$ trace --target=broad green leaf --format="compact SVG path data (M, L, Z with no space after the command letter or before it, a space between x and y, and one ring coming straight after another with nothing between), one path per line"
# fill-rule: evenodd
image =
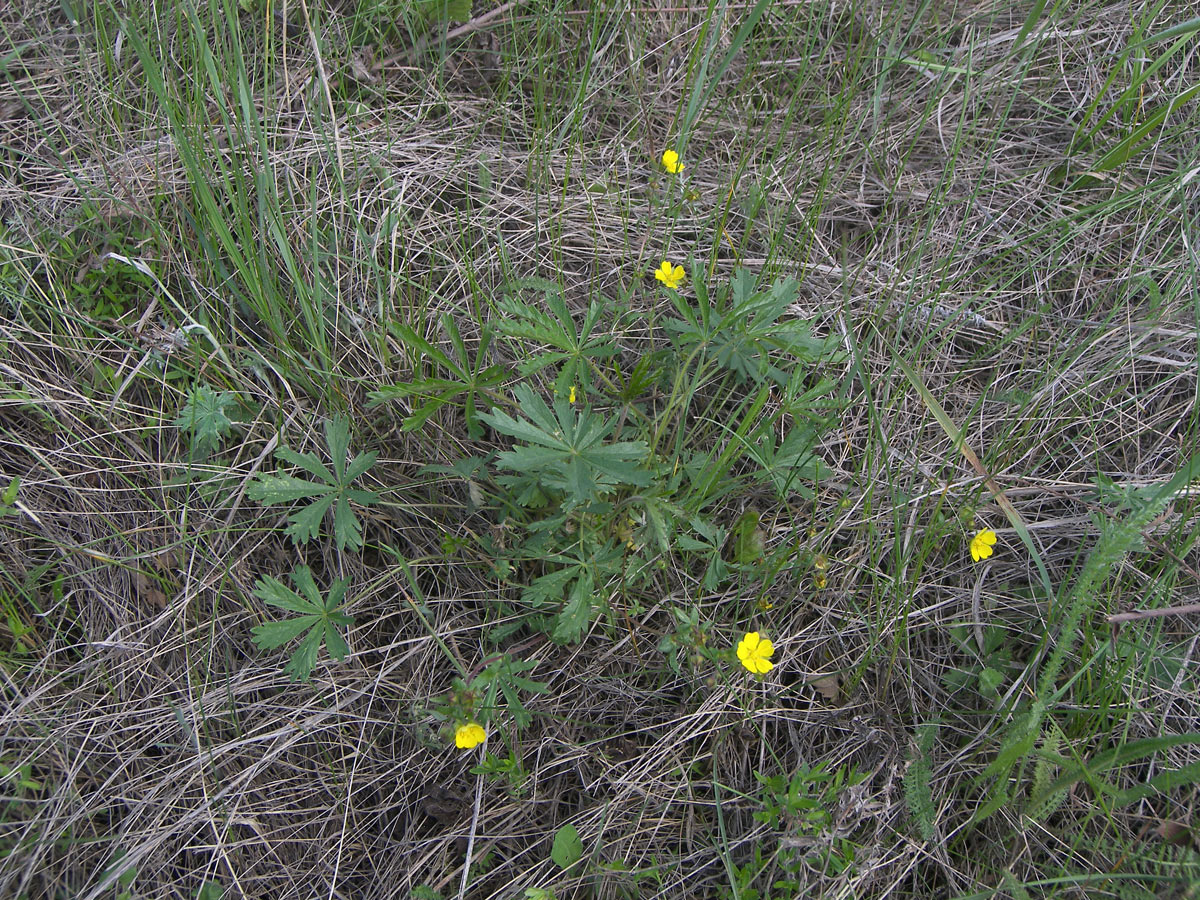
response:
M276 452L276 457L301 468L314 476L325 485L337 485L337 480L331 471L326 467L312 454L298 452L286 447L281 447Z
M324 625L324 638L327 649L331 658L337 661L343 660L349 652L348 644L333 622L331 617Z
M364 505L370 505L379 502L379 496L376 492L366 490L350 488L343 491L343 496L350 501Z
M321 621L321 616L309 614L286 620L266 623L252 628L253 641L262 649L274 649L288 643Z
M312 628L284 667L284 671L288 673L293 681L307 681L315 665L323 634L323 627L319 624Z
M311 600L301 596L273 577L267 576L259 579L252 594L270 605L300 613L309 613L322 614L323 608Z
M329 491L329 487L289 475L267 475L250 484L246 494L253 500L266 504L282 503L319 495Z
M583 851L582 842L576 828L569 823L560 827L554 836L551 854L552 861L562 869L568 869L582 858Z
M341 485L347 483L350 479L345 477L347 457L349 446L349 425L345 418L339 415L325 421L324 426L324 432L336 478L329 483Z
M375 462L378 454L374 451L370 451L359 455L353 459L346 469L342 482L347 484L355 480L369 470Z
M248 491L251 498L269 504L316 497L309 505L289 515L289 525L285 532L297 543L304 543L319 535L323 518L332 504L337 503L334 513L334 536L339 548L361 549L361 526L348 501L372 503L378 499L374 492L350 488L351 483L369 469L378 457L374 451L359 454L347 467L346 460L349 444L349 426L345 419L339 416L325 422L324 431L333 464L332 472L313 455L282 448L276 453L280 458L301 468L320 481L311 481L288 475L268 475L253 483Z
M335 498L334 494L327 492L325 496L321 497L308 506L290 515L288 519L291 523L285 531L296 543L304 543L314 538L319 534L321 521Z
M307 566L299 566L291 574L292 581L302 596L306 598L314 610L325 611L325 606L322 601L320 591L313 577L311 569Z
M335 540L339 549L347 548L356 551L362 548L363 544L361 527L357 517L344 497L339 497L336 504L334 518L334 530Z
M585 568L580 568L579 576L571 587L568 601L555 620L552 637L556 642L567 643L581 639L592 621L595 607L594 598L594 584L590 572Z
M734 558L737 563L747 565L759 562L763 558L765 551L765 535L760 526L760 515L756 510L748 509L739 518L733 527L734 545Z
M349 582L349 578L341 578L335 580L331 585L324 603L323 608L327 611L331 612L336 609L343 603L345 595ZM348 624L354 620L344 616L348 620L341 624Z

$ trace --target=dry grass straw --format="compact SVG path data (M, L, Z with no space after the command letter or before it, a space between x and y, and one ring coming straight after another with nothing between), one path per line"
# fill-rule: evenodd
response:
M108 419L88 373L97 358L124 372L143 355L142 337L73 308L68 265L92 266L130 234L144 235L148 264L188 302L219 308L226 293L187 226L188 178L161 110L124 104L142 95L128 45L116 84L84 22L67 24L58 5L24 0L1 14L8 44L22 47L0 87L0 203L10 270L20 273L5 315L0 375L9 398L0 407L2 472L21 477L22 514L6 522L0 557L6 595L32 630L23 653L7 628L0 744L6 766L28 763L40 787L21 795L6 781L0 895L33 898L113 896L114 853L136 871L135 896L190 898L209 879L235 897L405 898L420 883L454 896L470 831L481 870L467 896L507 897L555 883L561 897L586 895L547 860L554 829L570 819L601 866L585 879L599 896L714 897L729 889L728 865L774 851L753 772L823 760L872 773L839 807L835 837L853 835L861 855L840 875L799 868L797 896L948 896L998 884L1005 865L1018 882L1066 870L1102 871L1136 840L1150 807L1102 823L1080 796L1017 847L986 849L1019 821L995 821L968 845L951 845L972 813L971 779L986 763L991 738L956 709L943 676L965 664L946 627L1008 627L1018 648L1047 621L1033 572L1002 528L998 559L974 569L953 530L929 545L930 508L978 504L977 521L999 524L972 474L893 365L889 342L901 347L1020 510L1056 578L1065 580L1095 536L1095 476L1139 486L1167 478L1196 434L1195 265L1180 240L1191 234L1198 184L1177 179L1194 149L1178 128L1092 190L1069 194L1052 177L1075 132L1057 113L1090 104L1129 37L1129 5L1088 6L1073 19L1045 25L1027 59L1010 53L1022 23L1006 2L922 10L915 20L948 65L986 74L975 79L889 61L918 49L893 3L833 10L782 4L764 19L762 46L739 59L685 154L694 200L670 223L650 205L703 9L663 9L604 24L590 95L561 142L528 91L467 86L418 64L385 69L337 113L345 171L336 178L323 89L308 38L288 42L266 97L266 169L284 198L289 241L303 251L310 217L336 233L338 253L323 261L336 299L335 391L356 415L356 445L382 451L367 487L411 486L397 503L368 513L368 540L396 544L416 565L437 631L470 667L489 655L481 613L506 586L440 554L442 533L465 533L455 489L414 478L417 465L470 452L459 422L447 417L422 434L400 434L397 411L364 412L365 391L404 377L402 356L380 352L379 320L429 321L450 310L470 334L472 311L514 275L559 278L573 301L632 292L634 308L648 314L659 300L637 282L662 259L696 255L726 274L737 260L803 278L802 308L861 362L846 409L821 451L834 474L810 508L774 508L764 516L770 547L814 525L813 550L830 554L829 588L816 592L804 571L772 585L773 610L753 620L777 639L779 668L762 684L667 672L655 648L674 601L695 600L726 643L752 615L753 597L704 595L691 572L667 571L632 632L528 650L551 689L514 751L529 774L520 797L467 773L474 758L451 750L426 711L454 674L408 608L409 587L386 557L294 549L281 538L279 513L239 499L284 419L297 450L316 448L318 403L229 339L234 369L193 341L187 363L260 406L226 465L190 464L173 420L184 387L159 375L139 380ZM351 657L298 687L250 643L254 580L300 562L353 578ZM1114 696L1132 736L1195 731L1198 711L1185 665L1174 688L1153 694L1136 665ZM900 787L917 723L945 721L933 754L934 842L916 838ZM1194 575L1194 507L1184 502L1149 537L1183 549ZM1137 602L1154 589L1154 571L1129 565L1114 586L1113 605ZM1193 55L1146 86L1147 109L1197 73ZM1068 824L1124 829L1109 844L1070 842ZM541 62L554 71L580 65L576 44L566 39ZM799 15L819 24L815 46L795 48ZM553 25L585 42L582 6ZM234 167L247 164L214 128L207 140ZM349 57L323 61L343 88L355 69ZM836 671L842 684L832 700L811 683ZM511 23L488 29L502 45L522 28ZM59 234L86 248L65 264ZM488 746L503 757L508 736L501 725ZM1164 603L1195 590L1185 575Z

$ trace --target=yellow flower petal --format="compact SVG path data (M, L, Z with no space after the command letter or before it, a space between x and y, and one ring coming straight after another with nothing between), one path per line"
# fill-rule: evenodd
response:
M991 529L985 529L978 532L973 538L970 545L970 550L973 560L977 562L990 557L993 553L993 546L997 541L997 536Z
M484 742L488 736L482 726L472 721L461 725L455 731L455 745L460 749L471 749Z
M673 174L678 174L682 172L684 167L679 161L679 156L676 151L668 149L663 152L661 160L662 164L667 171Z
M667 287L673 289L677 289L684 279L685 274L682 266L673 266L668 260L663 260L662 264L655 272L655 277Z
M750 632L745 635L736 648L737 656L745 668L756 674L764 674L770 671L774 664L769 661L769 657L774 653L774 647L770 640L762 637L758 632Z

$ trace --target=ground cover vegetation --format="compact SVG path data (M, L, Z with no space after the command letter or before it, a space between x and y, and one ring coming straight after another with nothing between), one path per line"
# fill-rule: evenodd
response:
M1193 831L1200 763L1196 666L1197 410L1200 22L1185 3L878 0L670 4L440 0L14 0L0 9L0 896L18 898L394 898L1195 897L1200 890L1200 841Z

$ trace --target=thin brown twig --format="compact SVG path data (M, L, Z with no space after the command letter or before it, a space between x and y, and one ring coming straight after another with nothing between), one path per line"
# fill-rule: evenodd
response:
M1200 603L1193 603L1180 606L1145 610L1136 610L1128 612L1115 614L1106 617L1106 621L1112 624L1178 615L1185 615L1200 612Z

